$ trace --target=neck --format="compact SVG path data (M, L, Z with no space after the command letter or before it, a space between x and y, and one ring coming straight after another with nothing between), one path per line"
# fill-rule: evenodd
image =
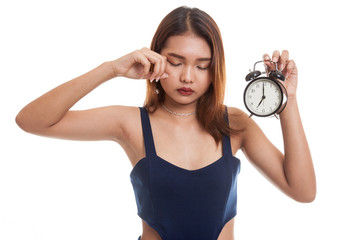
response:
M196 111L191 112L187 113L181 113L175 112L169 109L163 104L162 105L162 106L165 110L166 111L171 114L178 116L184 117L196 114Z
M177 104L173 104L169 101L164 101L161 105L162 109L169 114L174 115L172 116L183 117L196 116L196 103L189 104L185 105Z

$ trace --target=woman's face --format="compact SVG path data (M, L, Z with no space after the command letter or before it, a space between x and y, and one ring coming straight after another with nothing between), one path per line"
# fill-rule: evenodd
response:
M160 80L161 85L165 92L165 102L169 104L187 104L196 103L199 98L207 91L211 83L210 67L211 59L211 50L207 42L202 38L197 36L192 33L187 33L183 35L173 36L168 38L164 47L161 52L161 55L167 56L167 65L165 71L169 76L165 79Z

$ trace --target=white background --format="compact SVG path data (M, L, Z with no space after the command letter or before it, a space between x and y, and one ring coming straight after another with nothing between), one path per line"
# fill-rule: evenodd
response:
M253 0L249 1L171 1L145 0L129 1L117 0L87 1L65 0L61 1L17 0L0 2L0 37L0 101L1 107L0 128L0 240L55 240L136 239L141 233L141 222L136 213L135 199L129 177L131 165L119 145L111 142L78 142L44 138L25 133L17 127L14 120L18 111L29 102L59 84L85 73L105 61L114 59L143 46L148 47L159 22L168 12L181 5L197 7L209 13L219 25L223 36L227 66L227 87L226 104L244 109L242 94L246 84L244 78L255 61L260 60L264 52L271 53L275 50L288 49L292 58L296 61L300 72L298 91L298 101L317 173L318 192L316 200L309 204L301 204L290 199L275 188L250 164L240 152L237 156L243 161L238 181L238 214L236 220L236 239L360 239L359 226L360 204L359 109L359 15L357 1L284 1ZM104 84L80 101L74 108L79 109L115 104L138 106L143 104L145 93L144 81L118 78ZM270 139L282 150L280 122L274 118L265 119L255 118Z

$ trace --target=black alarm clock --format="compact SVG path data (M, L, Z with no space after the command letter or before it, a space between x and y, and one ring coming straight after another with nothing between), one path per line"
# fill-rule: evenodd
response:
M245 106L250 113L250 117L254 115L260 117L266 117L274 115L276 118L283 111L286 106L287 100L287 93L285 88L281 82L285 80L285 76L278 70L277 63L269 61L275 65L276 70L269 71L267 66L264 64L266 71L262 72L256 69L256 65L259 63L264 63L264 61L259 61L254 64L254 67L246 77L245 79L249 82L245 89L244 94L244 100Z

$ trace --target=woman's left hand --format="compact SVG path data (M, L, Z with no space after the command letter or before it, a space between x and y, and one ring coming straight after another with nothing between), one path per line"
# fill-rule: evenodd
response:
M276 62L279 70L284 74L285 78L284 85L287 91L288 97L296 97L296 93L298 77L298 70L294 61L295 60L289 60L289 53L287 50L283 50L281 54L278 50L275 50L271 58L268 54L264 54L263 57L264 62L267 67L271 70L275 70L275 64L272 62Z

